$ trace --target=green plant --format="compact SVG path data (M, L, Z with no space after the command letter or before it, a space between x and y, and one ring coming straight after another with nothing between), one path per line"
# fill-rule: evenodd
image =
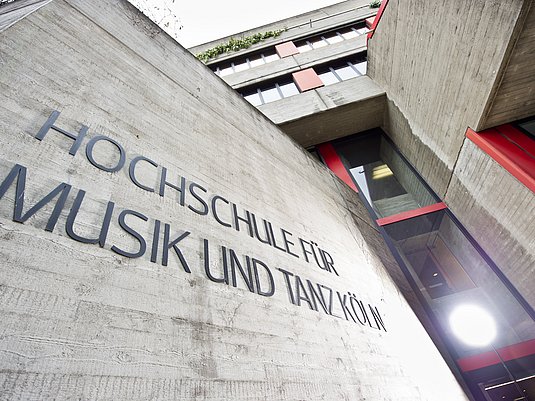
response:
M371 8L379 8L381 4L381 1L379 0L372 0L369 6Z
M197 58L205 63L211 59L217 57L218 55L233 51L237 51L248 48L253 45L269 38L274 38L279 36L287 29L279 29L281 30L270 31L255 34L250 36L238 38L230 38L227 42L206 50L196 55Z

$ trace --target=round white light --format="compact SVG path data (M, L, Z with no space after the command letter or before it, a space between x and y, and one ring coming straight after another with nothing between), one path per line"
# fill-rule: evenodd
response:
M466 344L472 346L485 346L490 344L497 335L496 324L492 316L484 309L478 306L468 304L456 307L451 314L449 320L450 326L454 334L462 341Z

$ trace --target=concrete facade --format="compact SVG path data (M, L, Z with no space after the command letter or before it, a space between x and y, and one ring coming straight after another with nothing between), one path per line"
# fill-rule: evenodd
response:
M533 76L531 72L534 37L532 1L506 1L502 2L470 1L447 2L441 5L391 0L388 5L374 36L370 41L368 74L385 91L387 98L383 126L400 149L447 204L530 304L535 307L534 291L535 285L535 194L464 136L468 128L480 129L510 122L533 114ZM445 29L437 31L435 26L440 23Z
M3 183L0 193L0 300L0 400L165 400L462 400L466 397L384 266L392 261L361 201L322 165L126 1L55 0L0 33L0 174ZM261 226L259 235L251 234L252 212Z

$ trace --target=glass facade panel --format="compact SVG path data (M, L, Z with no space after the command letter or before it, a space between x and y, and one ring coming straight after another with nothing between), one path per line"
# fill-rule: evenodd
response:
M276 54L270 54L268 55L264 55L265 62L267 63L280 59L280 57Z
M239 72L244 70L249 69L249 66L247 62L245 60L244 62L237 64L234 65L234 70L235 72Z
M259 94L257 92L244 96L245 99L254 106L258 106L262 104L262 101Z
M341 67L335 68L335 70L338 76L343 80L345 80L353 78L359 76L359 75L351 66L347 65Z
M264 61L262 57L260 56L253 58L250 59L250 66L253 67L254 67L265 64L264 63Z
M529 340L535 338L535 323L505 285L497 276L488 263L475 248L461 229L445 210L432 213L387 225L383 227L393 241L413 279L437 318L443 329L450 339L459 357L464 357L488 351L489 345L482 346L468 345L459 339L451 320L452 314L457 308L469 305L476 306L490 316L496 328L496 335L492 342L492 346L499 348Z
M307 43L303 44L298 46L296 46L300 53L303 53L312 50L312 47Z
M350 31L342 33L342 35L347 41L347 39L351 39L356 37L360 35L356 32L357 31L351 30Z
M232 74L234 72L232 66L228 66L230 67L222 68L220 71L220 76L226 76Z
M285 98L291 96L298 94L299 94L299 91L296 86L295 83L291 82L291 83L284 84L279 86L280 89L282 93Z
M267 89L262 90L262 96L264 100L264 103L267 103L281 99L281 97L277 88L276 87L272 87Z
M340 81L332 71L327 71L318 75L322 81L324 85L329 85L334 84L340 82Z
M312 47L315 49L321 48L322 47L327 46L328 43L325 40L321 39L317 39L312 42Z
M354 137L338 143L336 148L348 167L362 194L367 200L379 218L388 216L434 204L438 201L386 139L382 135L373 134Z
M363 61L365 62L362 62L354 64L354 66L362 75L366 75L367 67L367 61Z
M332 36L326 37L327 42L330 44L332 44L340 42L344 40L343 37L336 35L334 36Z

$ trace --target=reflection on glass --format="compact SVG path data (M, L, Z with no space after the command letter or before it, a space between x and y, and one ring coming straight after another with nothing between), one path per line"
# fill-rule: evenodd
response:
M326 41L322 39L318 39L313 42L312 43L313 48L316 49L326 46L327 46L327 42Z
M358 33L356 31L352 30L350 30L350 31L342 33L342 35L346 40L354 38L358 36Z
M232 74L234 72L232 66L231 66L224 68L220 70L220 75L221 77Z
M453 310L461 304L474 304L490 313L497 324L497 336L493 343L494 347L501 347L535 338L535 325L527 313L500 280L447 213L444 210L383 226L387 233L394 241L396 247L404 260L409 272L441 323L445 331L451 333L451 338L459 356L481 353L481 347L470 346L460 341L456 341L449 324L449 319Z
M312 50L312 46L307 43L297 46L297 48L301 54L302 53Z
M260 55L259 57L251 59L250 58L250 63L251 67L254 67L265 64L264 63L264 61L262 57Z
M337 148L349 167L358 187L370 204L379 218L385 217L437 203L436 199L426 188L418 177L385 139L380 135L366 135L361 137L355 137L337 144Z
M246 61L244 62L239 64L235 64L234 67L234 71L237 72L239 72L248 69L249 67L248 63Z

